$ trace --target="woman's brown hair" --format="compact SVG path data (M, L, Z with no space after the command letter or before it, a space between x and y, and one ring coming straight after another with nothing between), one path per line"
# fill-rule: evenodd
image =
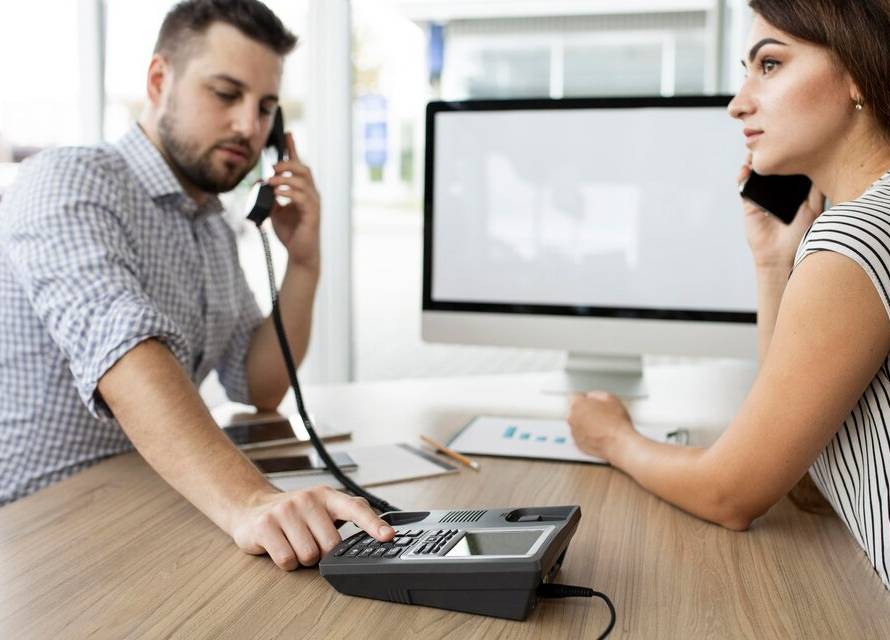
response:
M854 80L860 91L863 102L872 112L885 137L890 141L890 0L749 0L751 9L772 25L794 37L829 49Z

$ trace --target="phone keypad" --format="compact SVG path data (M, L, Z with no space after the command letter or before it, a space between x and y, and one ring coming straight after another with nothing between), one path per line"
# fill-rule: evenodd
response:
M459 531L456 529L451 530L439 530L434 532L423 540L419 548L414 552L419 555L440 555L442 551L446 548Z
M381 542L363 532L359 532L339 543L332 552L332 556L339 557L344 556L348 558L397 558L421 537L426 531L420 529L412 530L402 530L396 529L396 535L391 541Z

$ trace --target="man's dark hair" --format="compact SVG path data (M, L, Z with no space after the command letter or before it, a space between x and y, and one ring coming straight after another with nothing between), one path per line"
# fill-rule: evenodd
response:
M168 12L161 26L153 53L163 55L176 66L188 59L194 51L193 43L196 37L201 35L213 24L219 22L233 26L247 37L267 46L281 56L286 56L296 46L297 38L266 5L258 0L182 0Z

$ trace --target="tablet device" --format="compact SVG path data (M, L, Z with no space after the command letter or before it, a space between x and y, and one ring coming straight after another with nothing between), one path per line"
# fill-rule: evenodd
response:
M308 455L303 455L267 458L261 459L253 459L252 461L262 473L269 477L275 477L323 473L328 469L323 461L315 453ZM344 471L348 472L356 469L357 465L346 452L332 452L331 456L334 462Z

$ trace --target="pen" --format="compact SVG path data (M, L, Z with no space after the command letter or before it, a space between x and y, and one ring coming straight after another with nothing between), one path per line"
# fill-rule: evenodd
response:
M424 442L431 446L439 452L467 466L476 471L481 470L481 465L477 462L468 458L438 442L422 434L419 436Z

